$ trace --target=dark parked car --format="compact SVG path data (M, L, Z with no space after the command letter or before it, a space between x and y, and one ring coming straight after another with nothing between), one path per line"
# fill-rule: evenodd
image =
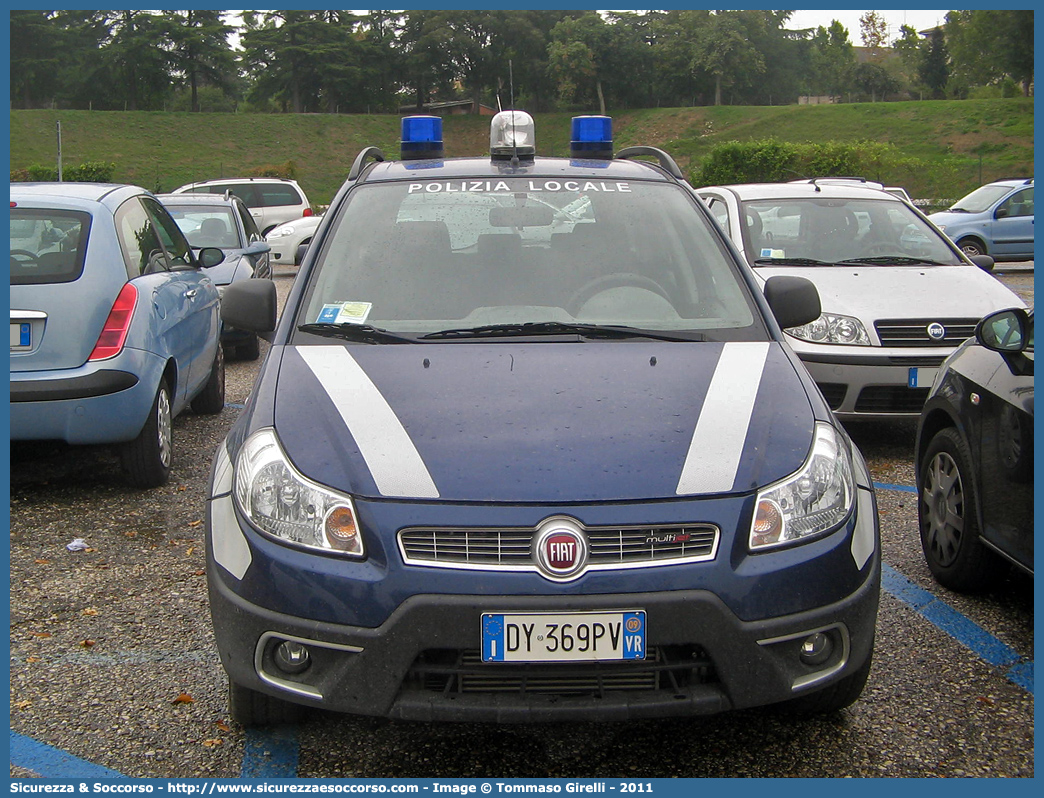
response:
M139 187L88 183L14 183L10 192L10 440L61 440L71 444L117 444L129 482L146 488L167 482L172 459L172 419L187 406L200 413L219 413L224 405L224 361L219 339L219 293L204 266L222 261L221 251L207 247L195 253L174 221L154 196Z
M974 338L966 342L945 363L922 413L917 438L918 517L923 550L932 573L940 583L957 591L987 588L1008 571L1010 562L1032 575L1033 571L1033 383L1034 357L1033 312L1017 308L989 314L979 323Z
M222 262L209 268L207 272L221 293L233 282L253 278L271 278L270 246L263 238L245 204L236 196L228 192L224 195L168 194L158 196L184 233L193 248L215 247L221 249L225 256ZM259 342L256 334L224 325L221 338L226 351L246 360L255 360L259 355Z

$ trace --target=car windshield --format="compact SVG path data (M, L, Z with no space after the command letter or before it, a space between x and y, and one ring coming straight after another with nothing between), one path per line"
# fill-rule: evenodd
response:
M77 280L82 272L91 218L86 212L47 209L36 210L18 207L10 209L10 281L11 285L71 282Z
M986 211L995 203L1012 190L1011 186L991 185L985 185L965 196L949 208L950 211L977 213Z
M175 220L193 248L213 247L226 248L236 248L242 246L231 208L223 206L181 206L165 203L165 206Z
M496 333L524 335L526 323L621 325L658 331L718 331L729 338L763 338L766 334L736 266L691 198L682 188L665 183L505 178L501 179L425 181L365 185L354 191L325 240L296 323L368 324L386 331L425 333L452 330L454 339L470 328L509 325Z
M746 223L743 230L744 249L755 265L764 266L804 259L828 266L844 262L856 261L881 265L930 264L956 265L961 263L959 256L920 216L905 204L888 199L864 198L803 198L747 201L742 204Z

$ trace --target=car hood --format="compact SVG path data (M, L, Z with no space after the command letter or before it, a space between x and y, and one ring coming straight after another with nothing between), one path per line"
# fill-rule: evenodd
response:
M618 341L575 343L462 343L422 345L331 345L275 348L279 362L272 415L281 444L297 468L311 480L358 496L438 499L446 501L559 503L659 499L753 490L798 470L810 449L815 419L794 363L779 343L683 343Z
M959 212L941 211L928 215L927 218L934 224L938 226L948 226L968 222L978 221L985 216L988 216L988 212L965 213Z
M243 249L222 249L225 254L225 259L220 263L212 267L208 267L204 269L204 273L208 275L215 284L221 286L230 284L233 280L237 269L243 257Z
M974 265L956 266L902 266L758 267L755 272L762 283L773 275L794 275L808 278L817 286L823 311L853 316L869 324L879 319L979 318L994 310L1011 307L1024 307L1023 301L995 278Z

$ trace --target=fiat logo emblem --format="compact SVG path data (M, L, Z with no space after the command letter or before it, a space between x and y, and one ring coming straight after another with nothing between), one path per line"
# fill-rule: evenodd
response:
M941 341L945 337L946 331L945 327L941 323L935 322L927 325L927 332L930 338L935 341Z
M553 518L545 521L537 529L534 539L533 549L537 566L543 575L551 579L566 580L579 576L587 561L588 555L588 544L586 536L578 523L569 518Z

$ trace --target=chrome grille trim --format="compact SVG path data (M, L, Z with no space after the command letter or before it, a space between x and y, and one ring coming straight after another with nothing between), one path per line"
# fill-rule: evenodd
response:
M530 546L537 529L521 528L494 529L442 528L425 528L402 529L397 536L401 556L407 565L460 569L539 572ZM582 528L591 549L586 570L628 569L708 561L715 559L720 540L720 530L712 524L680 524L633 527L602 527ZM678 535L688 535L688 540L677 540Z
M953 347L973 336L978 320L965 318L955 319L928 318L924 319L877 320L874 325L882 346L889 347ZM927 327L933 323L940 323L947 329L944 338L938 341L931 339L927 332Z

